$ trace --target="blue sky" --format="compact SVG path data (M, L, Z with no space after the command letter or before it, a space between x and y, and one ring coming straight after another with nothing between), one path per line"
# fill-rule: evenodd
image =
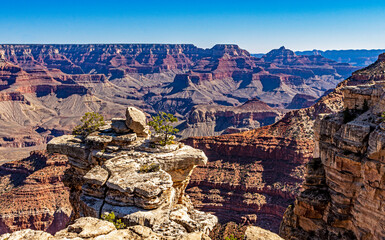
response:
M293 50L330 49L372 49L385 48L385 0L380 0L332 0L313 0L302 1L265 0L243 1L239 0L205 1L198 0L194 1L122 1L116 0L102 1L76 0L58 1L50 0L42 1L2 1L0 15L0 43L191 43L207 49L217 43L235 43L253 53L265 52L283 45Z

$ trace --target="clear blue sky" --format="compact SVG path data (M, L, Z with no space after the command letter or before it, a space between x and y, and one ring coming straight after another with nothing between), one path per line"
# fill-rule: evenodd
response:
M385 48L385 0L296 0L287 1L279 0L229 1L225 0L219 1L200 0L190 1L151 1L147 0L128 1L110 0L106 1L72 0L60 1L56 0L34 1L1 1L0 22L0 43L191 43L207 49L217 43L235 43L253 53L265 52L283 45L294 50L329 49L368 49Z

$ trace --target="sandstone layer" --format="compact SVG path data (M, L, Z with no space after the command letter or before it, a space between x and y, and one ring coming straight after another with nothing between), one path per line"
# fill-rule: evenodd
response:
M62 181L64 172L68 168L67 163L67 158L64 156L46 154L45 152L36 151L31 153L30 157L22 160L7 163L0 166L0 233L13 232L18 230L27 228L46 231L46 232L53 233L66 227L72 213L72 208L69 199L69 189L65 187Z
M344 111L332 114L323 114L318 117L315 126L315 149L313 158L307 166L307 174L304 189L297 198L294 205L289 207L286 212L280 230L280 235L286 239L385 239L384 227L385 211L383 207L384 185L384 137L385 132L383 114L385 110L384 105L385 94L384 85L385 55L380 55L378 61L369 67L355 73L348 81L348 85L356 85L342 88L343 94ZM363 86L356 84L366 82Z
M0 45L0 127L5 130L0 133L0 147L21 147L42 146L54 137L69 133L85 112L100 112L107 118L122 117L125 106L132 105L143 109L150 114L160 111L171 112L187 122L182 127L186 137L192 134L206 135L219 134L223 131L220 119L216 127L216 121L203 122L201 126L207 126L207 131L196 132L196 124L188 122L186 115L197 105L214 105L214 108L229 107L239 107L248 100L256 98L272 106L283 108L287 106L297 94L305 94L318 98L357 68L329 60L320 56L298 56L288 49L282 48L272 51L261 58L254 57L236 45L217 45L210 49L202 49L193 45L179 44L93 44L89 45ZM241 124L250 127L270 123L273 118L271 110L267 110L265 116L262 110L256 111L251 110L241 115L234 113L234 128L241 128ZM207 110L200 106L201 111L212 112L211 107Z

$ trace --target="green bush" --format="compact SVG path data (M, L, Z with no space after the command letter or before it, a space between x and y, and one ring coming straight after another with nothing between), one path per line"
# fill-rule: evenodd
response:
M237 240L236 236L235 238L233 234L231 234L231 235L225 238L225 240Z
M159 165L155 163L150 163L152 164L143 164L140 168L139 172L144 173L152 172L156 172L160 170L160 166Z
M113 223L117 230L118 229L122 229L126 228L126 225L120 221L122 220L120 219L116 219L116 217L114 213L115 212L112 212L108 214L104 214L101 216L103 220Z
M103 116L97 113L93 112L87 112L81 119L82 123L74 128L72 134L75 135L87 136L91 133L99 130L99 128L105 124Z
M161 139L158 143L163 146L174 143L173 142L174 137L175 138L174 134L180 131L169 124L179 121L178 120L173 114L168 114L164 112L161 112L157 115L152 117L153 120L149 122L149 125L154 129L156 133L160 135Z

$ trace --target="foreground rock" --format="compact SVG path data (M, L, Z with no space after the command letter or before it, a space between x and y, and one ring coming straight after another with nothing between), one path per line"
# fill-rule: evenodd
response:
M167 237L153 232L150 228L139 225L129 227L125 229L117 230L114 225L110 222L90 217L86 217L75 220L75 223L69 226L65 229L55 234L54 236L45 232L28 229L0 236L0 240L20 240L24 239L31 240L61 240L74 239L81 240L79 239L96 240L144 240L148 239L155 240L185 240L210 239L202 233L191 233L176 237Z
M247 228L245 233L244 240L284 240L276 234L261 228L253 226L251 226Z
M67 135L53 139L47 145L48 151L67 155L71 166L65 175L65 183L70 189L70 199L75 212L73 219L83 216L99 218L104 214L112 212L128 226L140 225L149 227L153 232L163 236L176 237L183 236L190 233L205 234L209 232L217 222L217 217L195 210L189 200L184 194L185 189L193 170L197 165L206 164L207 158L203 152L180 143L164 146L159 146L151 139L140 137L135 133L118 133L107 124L98 132L93 133L85 138L71 135ZM127 127L133 132L137 130L137 123L133 128L131 122L140 122L144 119L132 121L135 117L131 113L127 115L126 124L131 119Z
M385 132L383 114L385 110L385 81L385 55L381 55L377 62L369 67L355 73L350 79L350 83L367 81L366 85L350 86L343 88L344 100L344 107L350 111L326 115L320 115L315 124L315 146L314 157L307 166L307 175L304 190L297 198L295 204L287 209L280 230L280 235L286 239L385 239L385 210L383 206L385 191L385 164L384 160Z

